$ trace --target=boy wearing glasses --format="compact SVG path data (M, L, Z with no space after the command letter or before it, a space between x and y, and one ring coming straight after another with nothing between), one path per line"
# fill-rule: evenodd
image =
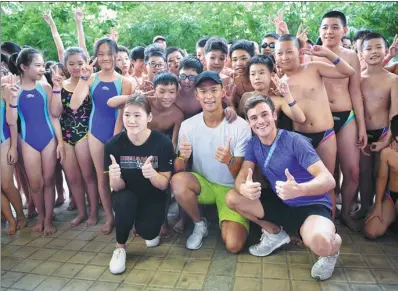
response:
M275 46L276 41L279 39L279 35L275 33L268 33L264 35L261 46L263 54L263 55L268 56L274 52Z

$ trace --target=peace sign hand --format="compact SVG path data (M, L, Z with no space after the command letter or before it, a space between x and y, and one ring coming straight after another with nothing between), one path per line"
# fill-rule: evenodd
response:
M283 10L280 10L275 18L271 19L271 23L275 25L275 32L281 35L285 34L289 34L289 31L286 23L283 18L284 14Z
M86 78L88 81L88 79L94 71L94 67L97 61L97 58L95 58L91 64L85 63L81 68L81 78Z
M51 11L47 11L49 12L44 12L42 16L43 16L43 18L46 22L46 23L50 25L54 23L51 13Z
M75 8L77 9L74 9L75 18L76 22L82 22L83 18L83 11L79 8Z
M302 24L300 24L300 25L297 32L296 36L300 44L301 49L302 48L305 48L306 43L308 39L308 35L309 29L308 25L303 31L302 28Z
M61 89L63 80L63 77L61 76L60 75L59 67L57 65L55 68L55 71L53 67L50 67L51 72L52 72L51 76L53 85L53 90L57 90Z
M398 34L396 34L393 41L392 45L390 46L388 54L389 54L391 58L394 58L398 53Z
M275 84L276 88L276 91L280 93L283 97L290 95L290 92L289 87L286 80L282 79L281 79L275 74L271 76L271 81Z
M6 99L9 103L11 105L16 106L18 102L18 95L20 88L17 84L18 77L15 75L10 75L8 79L7 83L2 84L2 89L4 89L4 95Z

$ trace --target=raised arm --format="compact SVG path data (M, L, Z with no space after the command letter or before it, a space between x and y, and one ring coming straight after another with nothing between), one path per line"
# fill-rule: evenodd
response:
M64 57L64 50L65 52L64 46L61 39L54 21L51 15L51 12L47 12L49 13L43 13L43 18L50 27L54 42L55 42L56 47L58 55L59 62L63 63Z
M83 12L81 9L77 9L73 12L75 13L75 18L77 30L78 41L79 47L85 51L88 58L89 58L89 54L86 45L85 38L82 21L83 21Z
M91 65L87 64L84 64L81 69L81 76L79 81L73 93L71 98L70 107L72 110L77 109L80 107L87 96L89 92L89 89L94 79L93 71L93 67L95 64L97 59L94 59L94 60Z
M52 115L58 119L61 115L63 111L63 107L61 99L61 94L63 78L59 75L59 70L58 66L54 68L56 69L55 70L51 67L52 74L51 74L53 86L52 91L53 96L52 97L50 103L50 109L51 115Z

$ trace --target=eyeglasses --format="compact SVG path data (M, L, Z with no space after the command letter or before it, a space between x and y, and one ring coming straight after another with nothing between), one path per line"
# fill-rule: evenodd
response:
M158 64L151 62L150 64L149 62L149 67L152 68L157 68L161 69L164 68L165 65L162 63L158 63Z
M183 81L184 80L188 79L190 81L195 81L197 76L195 75L189 75L181 74L180 76L179 74L179 79Z
M275 47L275 42L272 42L268 44L268 43L265 42L260 46L265 49L265 48L270 47L268 48L274 49Z

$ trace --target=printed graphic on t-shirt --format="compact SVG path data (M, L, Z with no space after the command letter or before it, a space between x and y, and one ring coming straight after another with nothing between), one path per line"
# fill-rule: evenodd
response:
M123 169L141 169L148 158L148 156L144 157L138 156L120 156L120 168ZM153 156L151 163L153 168L156 169L158 168L158 156Z

